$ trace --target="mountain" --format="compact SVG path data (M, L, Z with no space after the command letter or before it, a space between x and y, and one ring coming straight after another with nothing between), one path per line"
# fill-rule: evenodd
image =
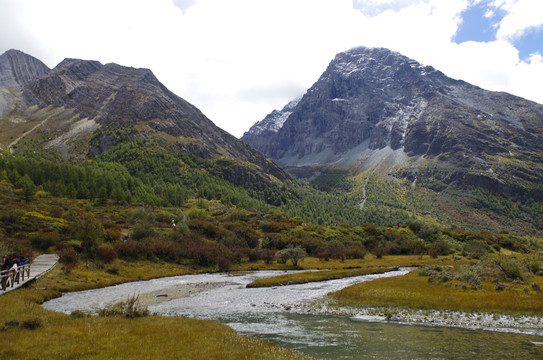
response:
M26 85L36 78L50 70L43 62L18 50L9 50L0 56L0 86L13 87L18 87Z
M399 184L428 189L438 194L446 190L476 188L496 194L504 194L543 201L543 106L539 104L505 93L488 91L465 82L447 77L441 72L388 49L360 47L338 54L321 76L289 113L279 130L272 132L256 131L263 124L257 123L242 138L300 177L311 181L330 171L345 170L367 184L371 176L381 174L382 181L396 179ZM359 185L358 189L361 200L366 197Z
M290 102L281 110L274 110L262 120L254 124L249 131L244 134L242 140L253 145L261 150L265 150L266 146L270 139L278 132L299 102L302 98L300 97Z
M290 175L256 149L219 128L198 109L170 91L147 69L136 69L111 63L104 65L97 61L66 59L51 70L40 67L40 61L17 51L8 51L2 58L3 64L12 64L2 68L2 78L5 84L21 83L18 87L0 86L0 147L16 154L38 154L49 159L78 160L104 158L123 163L139 161L152 154L153 159L147 159L151 166L158 167L162 165L155 158L167 158L180 164L190 156L194 167L189 171L197 171L222 178L234 185L249 188L276 187L291 179ZM130 146L139 151L142 156L126 155ZM179 164L169 171L180 173ZM141 171L140 167L133 165L135 171Z

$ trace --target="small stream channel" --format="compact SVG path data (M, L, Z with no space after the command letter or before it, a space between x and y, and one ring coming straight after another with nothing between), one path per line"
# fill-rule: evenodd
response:
M328 293L353 284L378 278L406 274L409 269L402 269L384 274L370 275L306 284L267 288L246 289L245 285L257 278L274 276L285 272L265 271L248 273L204 274L171 277L123 284L106 288L66 294L43 304L45 308L66 313L77 310L95 312L137 294L152 312L168 316L184 316L195 318L215 320L229 325L241 334L266 339L282 347L324 359L537 359L543 359L543 331L537 335L519 334L455 328L412 325L354 320L346 317L308 313L307 305L324 297Z

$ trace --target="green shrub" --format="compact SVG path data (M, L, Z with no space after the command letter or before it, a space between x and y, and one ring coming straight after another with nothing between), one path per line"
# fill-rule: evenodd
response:
M517 280L524 281L526 277L524 273L523 265L517 258L509 256L500 255L491 258L491 262L498 267L506 278L510 280Z
M293 266L297 266L299 261L304 259L307 255L306 251L300 247L288 247L277 252L276 255L276 259L277 257L279 263L286 263L290 259L293 265Z
M42 251L45 251L51 247L55 246L60 241L60 237L57 233L49 232L40 232L38 233L29 233L28 237L32 245L36 248Z
M441 266L437 265L426 265L422 266L417 269L417 273L422 276L429 276L438 272L442 272L443 270L443 268Z

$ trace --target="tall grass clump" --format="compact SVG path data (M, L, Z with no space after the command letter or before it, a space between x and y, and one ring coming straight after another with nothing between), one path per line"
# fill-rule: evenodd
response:
M140 304L139 295L134 294L134 295L128 297L126 301L122 301L119 303L109 308L106 308L99 311L99 316L108 317L115 316L119 316L127 318L137 318L151 315L147 307Z

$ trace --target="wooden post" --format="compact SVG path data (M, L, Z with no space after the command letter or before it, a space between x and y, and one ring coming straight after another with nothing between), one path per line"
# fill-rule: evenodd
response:
M2 290L4 290L7 288L8 272L7 270L4 270L0 271L0 281Z

